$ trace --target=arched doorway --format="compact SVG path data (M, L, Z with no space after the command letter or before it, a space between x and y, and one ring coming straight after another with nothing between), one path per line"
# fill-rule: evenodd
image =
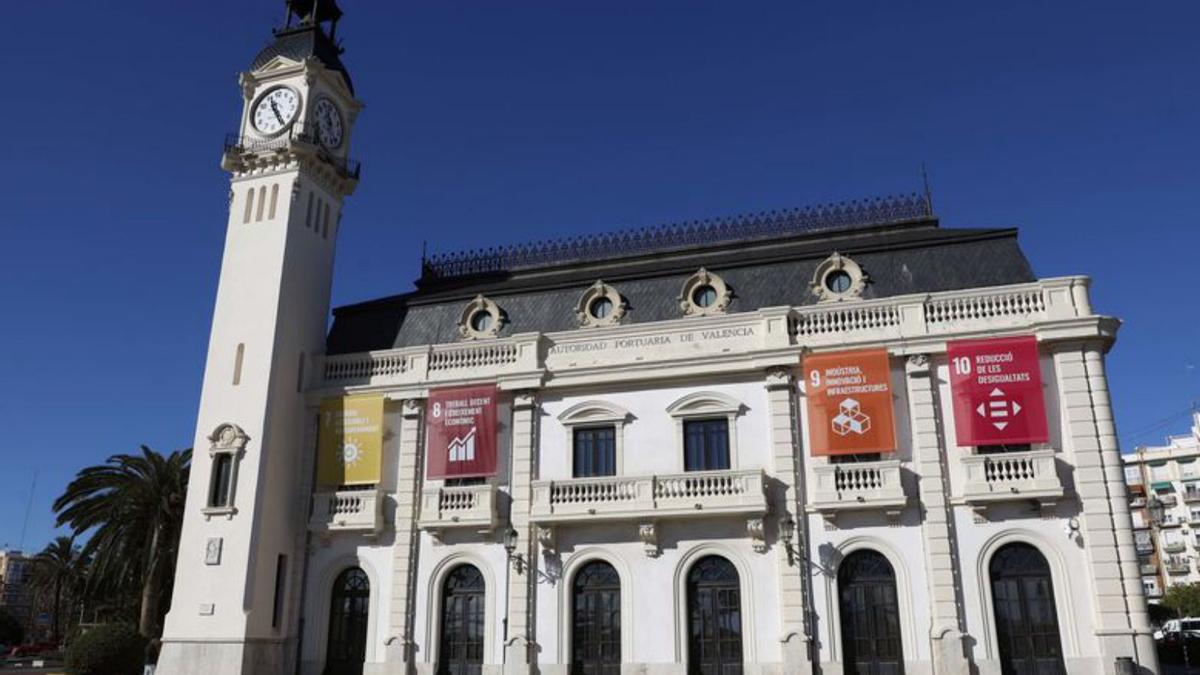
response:
M895 576L892 566L881 553L871 550L859 550L848 555L840 564L838 570L839 605L843 669L847 675L902 675L904 663Z
M366 574L359 567L345 569L336 579L332 591L325 675L358 675L362 673L365 656L369 610L370 583Z
M441 608L438 671L439 675L481 675L483 660L485 621L485 584L482 574L475 566L464 564L456 567L447 575L443 583Z
M621 615L620 578L613 566L606 562L597 560L585 564L575 576L572 591L572 610L571 675L619 675L621 670Z
M705 556L693 565L687 576L688 644L688 672L692 675L740 675L742 671L742 622L739 574L731 562L721 556Z
M1056 675L1065 673L1053 586L1049 565L1043 555L1034 546L1024 543L1013 543L1001 547L991 558L989 568L1001 670L1004 675Z

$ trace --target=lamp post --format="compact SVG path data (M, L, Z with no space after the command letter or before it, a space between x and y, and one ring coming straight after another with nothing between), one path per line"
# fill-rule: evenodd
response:
M524 562L523 557L515 553L518 540L520 534L513 528L511 527L504 532L504 547L506 551L506 556L515 569L518 574L522 574Z

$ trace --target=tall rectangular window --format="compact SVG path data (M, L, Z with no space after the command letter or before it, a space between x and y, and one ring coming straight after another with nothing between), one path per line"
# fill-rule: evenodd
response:
M233 466L233 456L227 452L214 455L213 462L212 480L210 484L209 507L229 507L229 500Z
M728 426L728 418L719 419L687 420L683 423L684 435L685 471L729 470L730 466Z
M574 453L573 477L616 476L615 426L604 426L602 427L586 427L574 429L573 436Z
M286 555L280 554L277 558L277 565L274 590L274 599L272 621L272 628L278 627L282 619L284 600L284 593L286 586L286 577L287 559Z

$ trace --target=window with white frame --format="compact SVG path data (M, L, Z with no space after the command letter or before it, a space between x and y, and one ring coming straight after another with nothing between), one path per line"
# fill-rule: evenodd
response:
M632 415L622 407L603 401L585 401L572 406L559 415L558 419L566 431L566 444L570 453L572 478L620 475L623 471L623 442L625 426L632 420Z
M713 392L698 392L682 397L667 407L667 411L676 421L677 453L681 467L686 471L726 470L738 467L736 422L744 407L741 403L724 394Z
M1194 459L1190 459L1186 460L1179 460L1178 465L1180 476L1185 479L1190 478L1195 478L1200 477L1200 464Z
M209 455L211 463L210 476L205 507L203 511L206 516L219 515L227 515L231 517L236 512L235 499L238 470L241 458L244 453L248 437L236 424L225 423L218 426L208 438L210 442Z
M1172 478L1170 465L1164 462L1150 465L1150 472L1151 480L1157 482L1164 481L1168 481Z

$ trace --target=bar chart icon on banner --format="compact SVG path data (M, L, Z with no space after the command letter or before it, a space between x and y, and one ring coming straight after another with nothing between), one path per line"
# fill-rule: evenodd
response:
M448 445L449 457L449 462L468 461L473 461L475 458L475 443L477 428L473 427L464 437L452 439Z
M846 398L839 403L839 414L831 420L832 429L838 435L845 436L851 433L862 435L868 432L871 427L871 420L869 416L862 412L859 402L851 398Z

